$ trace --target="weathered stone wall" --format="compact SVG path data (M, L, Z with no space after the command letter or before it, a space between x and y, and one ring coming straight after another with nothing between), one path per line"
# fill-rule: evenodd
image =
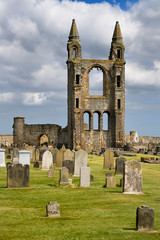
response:
M3 146L1 145L9 147L10 146L13 144L13 134L0 134L0 146Z

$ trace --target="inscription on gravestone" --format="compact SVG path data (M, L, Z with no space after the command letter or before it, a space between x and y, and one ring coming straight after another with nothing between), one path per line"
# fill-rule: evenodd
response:
M60 217L60 205L56 202L49 202L47 206L46 204L46 213L48 217Z

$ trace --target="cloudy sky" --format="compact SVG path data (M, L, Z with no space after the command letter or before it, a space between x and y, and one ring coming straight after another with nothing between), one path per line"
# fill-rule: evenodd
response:
M54 0L0 0L0 111L1 115L0 124L0 133L12 133L13 117L20 116L25 116L27 124L42 123L53 123L58 124L64 127L67 125L67 68L66 64L67 56L67 42L72 20L75 17L82 47L82 54L83 58L87 58L108 59L109 52L114 28L116 21L119 21L126 49L125 53L126 65L126 135L131 130L137 130L139 135L148 136L160 136L160 129L159 125L160 119L160 29L159 25L160 19L160 4L159 0L153 0L125 1L121 0L95 1L88 0L84 1Z

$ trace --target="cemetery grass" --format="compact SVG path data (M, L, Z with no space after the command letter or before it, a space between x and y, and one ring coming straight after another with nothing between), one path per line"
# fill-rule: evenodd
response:
M32 239L37 240L96 240L123 240L128 239L145 240L160 239L160 165L142 163L143 185L143 190L144 194L138 195L133 195L123 194L119 184L121 176L116 176L117 187L109 189L104 187L105 181L105 175L109 170L103 170L103 157L91 155L89 155L89 165L91 168L91 173L94 177L94 181L89 188L79 188L79 178L73 178L73 185L64 187L58 185L59 177L59 170L55 170L55 178L48 178L47 171L43 171L39 169L34 169L32 163L30 169L30 187L18 189L7 189L6 172L6 168L0 168L0 240ZM155 222L154 227L155 231L151 232L136 232L136 208L145 205L154 208L155 214ZM46 206L49 201L57 201L60 205L60 212L61 216L58 218L46 218ZM142 155L137 155L137 157L126 157L128 160L135 159L139 160Z

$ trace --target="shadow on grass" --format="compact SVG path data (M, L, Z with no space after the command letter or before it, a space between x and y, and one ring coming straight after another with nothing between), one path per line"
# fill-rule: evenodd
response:
M133 231L138 232L136 228L124 228L121 230L126 231Z

